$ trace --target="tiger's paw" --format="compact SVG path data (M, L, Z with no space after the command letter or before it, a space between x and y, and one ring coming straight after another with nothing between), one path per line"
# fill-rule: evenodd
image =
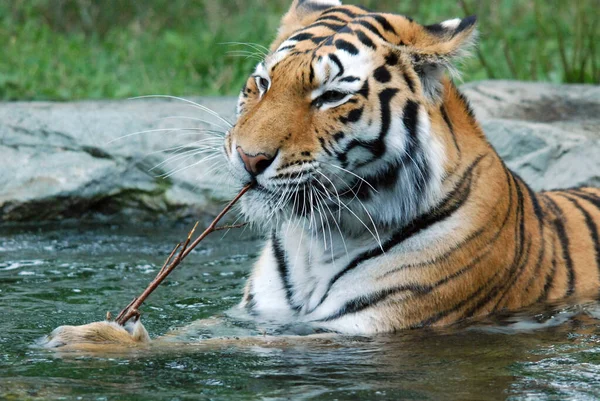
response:
M140 320L133 323L127 323L124 327L114 322L106 321L96 322L79 326L60 326L39 341L39 345L48 348L70 348L75 349L82 348L87 348L91 345L111 345L132 346L150 343L150 338L148 333Z

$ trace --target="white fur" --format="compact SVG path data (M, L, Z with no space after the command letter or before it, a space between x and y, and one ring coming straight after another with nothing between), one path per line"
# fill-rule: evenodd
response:
M342 2L339 0L307 0L306 4L307 3L309 3L323 5L329 5L333 7L342 5Z
M452 19L444 21L441 24L444 28L453 30L457 28L461 21L461 19L459 18L454 18L456 19Z

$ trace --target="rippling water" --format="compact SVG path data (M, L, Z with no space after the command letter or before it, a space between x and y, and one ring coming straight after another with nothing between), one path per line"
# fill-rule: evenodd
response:
M487 322L473 326L440 331L420 330L370 338L344 337L316 343L267 346L206 348L198 347L130 351L124 354L96 355L54 352L34 347L36 339L62 324L82 324L103 319L106 311L118 312L154 275L175 243L186 233L188 227L126 227L92 224L85 226L55 226L4 228L0 232L0 399L202 399L422 399L478 400L483 399L598 399L600 395L600 308L596 302L506 318L500 324ZM151 335L156 336L199 319L212 317L236 304L260 242L247 235L231 232L222 241L220 234L213 235L150 299L144 308L143 320Z

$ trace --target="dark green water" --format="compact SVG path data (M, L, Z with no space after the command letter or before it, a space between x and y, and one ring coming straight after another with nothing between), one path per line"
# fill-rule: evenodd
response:
M600 307L594 303L572 308L558 309L535 319L515 318L518 327L491 329L488 325L441 331L414 331L370 338L340 338L333 341L280 347L173 348L168 350L148 350L106 355L63 354L34 347L36 339L62 324L83 324L102 319L107 309L117 313L153 276L174 243L181 239L189 227L159 228L90 225L76 227L4 228L0 232L0 399L186 400L191 399L392 399L437 400L526 399L587 400L600 399L600 324L593 316L600 317ZM156 336L199 319L211 317L235 305L260 243L246 234L231 233L221 242L219 234L212 237L151 298L145 307L143 319L152 336Z

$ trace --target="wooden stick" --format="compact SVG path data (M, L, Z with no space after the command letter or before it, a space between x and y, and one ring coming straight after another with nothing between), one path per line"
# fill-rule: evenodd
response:
M232 225L227 225L223 226L215 227L213 231L220 231L233 229L245 227L248 223L242 223L238 224Z
M142 293L142 294L135 298L120 312L114 321L123 326L128 321L133 318L139 318L140 315L139 308L148 297L164 280L206 236L213 232L226 229L242 227L246 224L217 227L218 223L240 198L251 188L252 184L247 184L237 195L218 215L212 222L205 231L190 244L193 235L198 225L197 222L188 235L185 242L177 244L154 279Z

